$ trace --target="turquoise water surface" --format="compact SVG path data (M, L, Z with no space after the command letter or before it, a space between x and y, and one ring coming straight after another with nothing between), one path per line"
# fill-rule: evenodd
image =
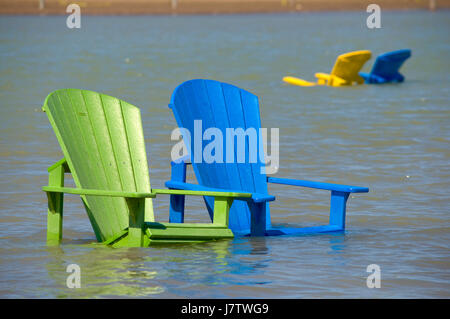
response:
M194 16L82 17L82 29L67 29L64 17L0 17L0 298L93 298L97 297L222 298L450 298L450 241L449 192L450 180L449 42L450 12L382 12L382 29L366 28L367 12L266 15ZM40 188L47 183L47 167L63 156L46 116L41 110L44 99L52 90L68 87L90 89L118 97L141 108L152 187L161 189L170 177L170 133L177 126L168 105L172 90L182 82L193 78L210 78L234 84L260 96L262 126L280 128L280 168L276 176L371 187L370 193L352 195L347 205L347 229L345 234L254 238L245 238L201 244L143 248L114 249L90 244L95 237L79 198L66 195L63 244L58 247L46 247L47 200ZM285 85L281 80L286 74L313 80L314 72L329 72L337 55L354 50L369 49L374 55L363 69L369 71L377 54L409 47L413 53L402 69L407 81L401 84L339 88L320 87L304 88ZM271 205L272 223L294 226L325 224L328 218L329 192L270 184L269 192L278 198ZM66 285L66 266L77 263L81 269L81 289L69 289ZM206 220L206 212L201 200L189 198L187 220ZM368 289L366 267L375 263L381 268L381 288ZM156 218L165 221L168 217L168 197L160 197L154 201Z

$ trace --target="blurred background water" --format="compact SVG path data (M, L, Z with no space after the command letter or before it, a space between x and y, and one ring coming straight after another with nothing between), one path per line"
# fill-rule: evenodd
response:
M448 11L433 12L382 12L382 29L366 28L367 12L291 14L278 15L82 17L81 29L67 29L65 17L0 17L0 297L7 298L161 297L166 298L415 298L450 298L449 143L450 15ZM47 94L56 89L68 87L90 89L121 98L141 108L153 188L163 188L170 175L171 131L177 126L167 105L172 91L179 83L193 78L210 78L234 84L259 95L263 127L280 127L280 168L277 176L367 186L371 193L350 196L347 212L347 230L345 234L256 238L246 238L192 245L120 249L89 245L95 238L79 198L66 195L63 245L48 248L45 243L47 200L40 187L47 183L46 168L63 156L46 116L40 109ZM382 86L368 85L344 88L315 87L303 88L282 84L281 77L291 75L311 80L315 72L329 72L337 55L354 50L369 49L374 55L363 69L368 72L378 54L402 48L412 48L412 58L401 68L407 82ZM269 192L278 198L271 206L273 223L295 226L325 224L328 217L329 192L271 184ZM81 266L81 289L66 288L66 266L73 263ZM381 289L368 289L366 266L377 263L381 269ZM188 220L205 220L206 213L200 200L188 198ZM168 196L155 200L155 212L158 220L168 220Z

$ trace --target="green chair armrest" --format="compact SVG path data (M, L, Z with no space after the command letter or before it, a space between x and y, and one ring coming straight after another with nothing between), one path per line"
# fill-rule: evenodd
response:
M106 196L115 197L140 198L154 198L158 194L190 195L197 196L231 197L232 198L249 198L253 195L250 193L225 192L207 191L199 191L181 190L159 189L152 189L151 193L141 192L135 192L115 191L107 190L87 189L75 188L63 187L49 186L45 186L41 189L46 192L60 193L64 193L80 195Z
M152 189L152 193L157 194L180 195L206 196L220 197L241 198L249 198L253 195L250 193L228 192L214 191L199 191L185 190L163 189Z
M104 196L114 197L135 198L152 198L156 197L156 193L136 192L115 191L107 190L85 189L64 187L48 186L44 186L42 189L43 191L51 193L64 193L80 195Z

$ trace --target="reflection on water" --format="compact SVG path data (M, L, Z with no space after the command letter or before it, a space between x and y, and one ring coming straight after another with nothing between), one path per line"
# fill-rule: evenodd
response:
M55 288L53 292L57 298L62 298L99 297L107 297L111 296L126 297L140 297L154 294L158 294L164 291L163 287L154 284L152 281L158 273L145 267L146 258L140 254L136 249L106 249L103 247L93 248L87 251L83 250L72 256L68 262L64 252L66 247L62 248L49 249L49 258L46 266L50 277ZM65 271L70 263L79 264L81 271L82 284L82 289L71 289L66 286L66 281L69 274Z
M81 30L72 30L65 28L65 17L0 17L0 34L0 296L8 298L104 298L108 297L219 298L317 298L326 297L399 298L450 297L450 229L448 205L450 142L448 110L450 70L447 62L450 51L448 44L449 12L383 13L383 28L371 31L365 27L366 12L273 15L181 17L84 17ZM177 126L167 105L171 93L178 84L191 78L210 78L235 84L260 96L262 127L280 127L280 169L277 176L369 186L371 193L351 195L347 209L347 232L343 234L256 238L239 238L202 244L113 249L91 244L95 238L79 198L70 195L65 198L64 241L60 247L45 247L46 195L39 188L47 182L46 168L61 157L61 151L46 117L40 110L46 95L55 89L69 87L95 90L121 98L141 108L152 187L161 189L170 175L170 133ZM343 88L300 88L282 84L281 78L286 75L313 78L314 72L329 72L337 55L351 50L370 49L375 57L383 52L410 47L413 53L403 69L407 82L392 85ZM326 223L329 212L329 192L270 184L269 192L278 198L271 205L272 220L276 225L309 226ZM187 220L204 221L207 215L201 198L188 198ZM81 289L66 288L67 265L74 263L81 266ZM367 289L368 264L379 264L382 276L381 289ZM168 221L168 197L160 197L154 201L156 217L162 221ZM366 64L363 71L370 71L373 59Z
M233 241L227 240L216 241L203 244L161 245L144 249L140 248L122 248L116 249L106 248L98 244L72 245L46 248L48 254L46 266L50 280L49 284L51 288L45 290L47 294L62 298L74 298L142 297L167 292L161 282L168 284L175 291L180 290L179 294L175 293L172 297L189 297L180 289L187 283L206 283L213 286L222 286L230 284L243 285L264 284L265 282L246 280L242 282L236 281L226 274L233 274L240 277L261 274L270 261L265 238L259 238L250 241L242 239ZM76 264L80 266L81 272L81 283L82 289L72 289L67 287L66 280L69 275L66 271L68 264ZM237 261L232 255L241 257ZM265 259L259 256L266 255Z

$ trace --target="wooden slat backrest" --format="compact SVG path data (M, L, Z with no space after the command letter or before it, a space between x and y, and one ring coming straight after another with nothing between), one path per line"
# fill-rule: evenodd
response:
M75 89L62 89L51 93L47 98L43 107L53 128L69 167L77 188L140 192L151 192L150 180L140 113L138 108L126 102L110 96L91 91ZM82 196L85 207L98 241L104 241L119 234L128 227L129 219L125 199L116 197ZM153 216L152 199L146 199L146 215Z

